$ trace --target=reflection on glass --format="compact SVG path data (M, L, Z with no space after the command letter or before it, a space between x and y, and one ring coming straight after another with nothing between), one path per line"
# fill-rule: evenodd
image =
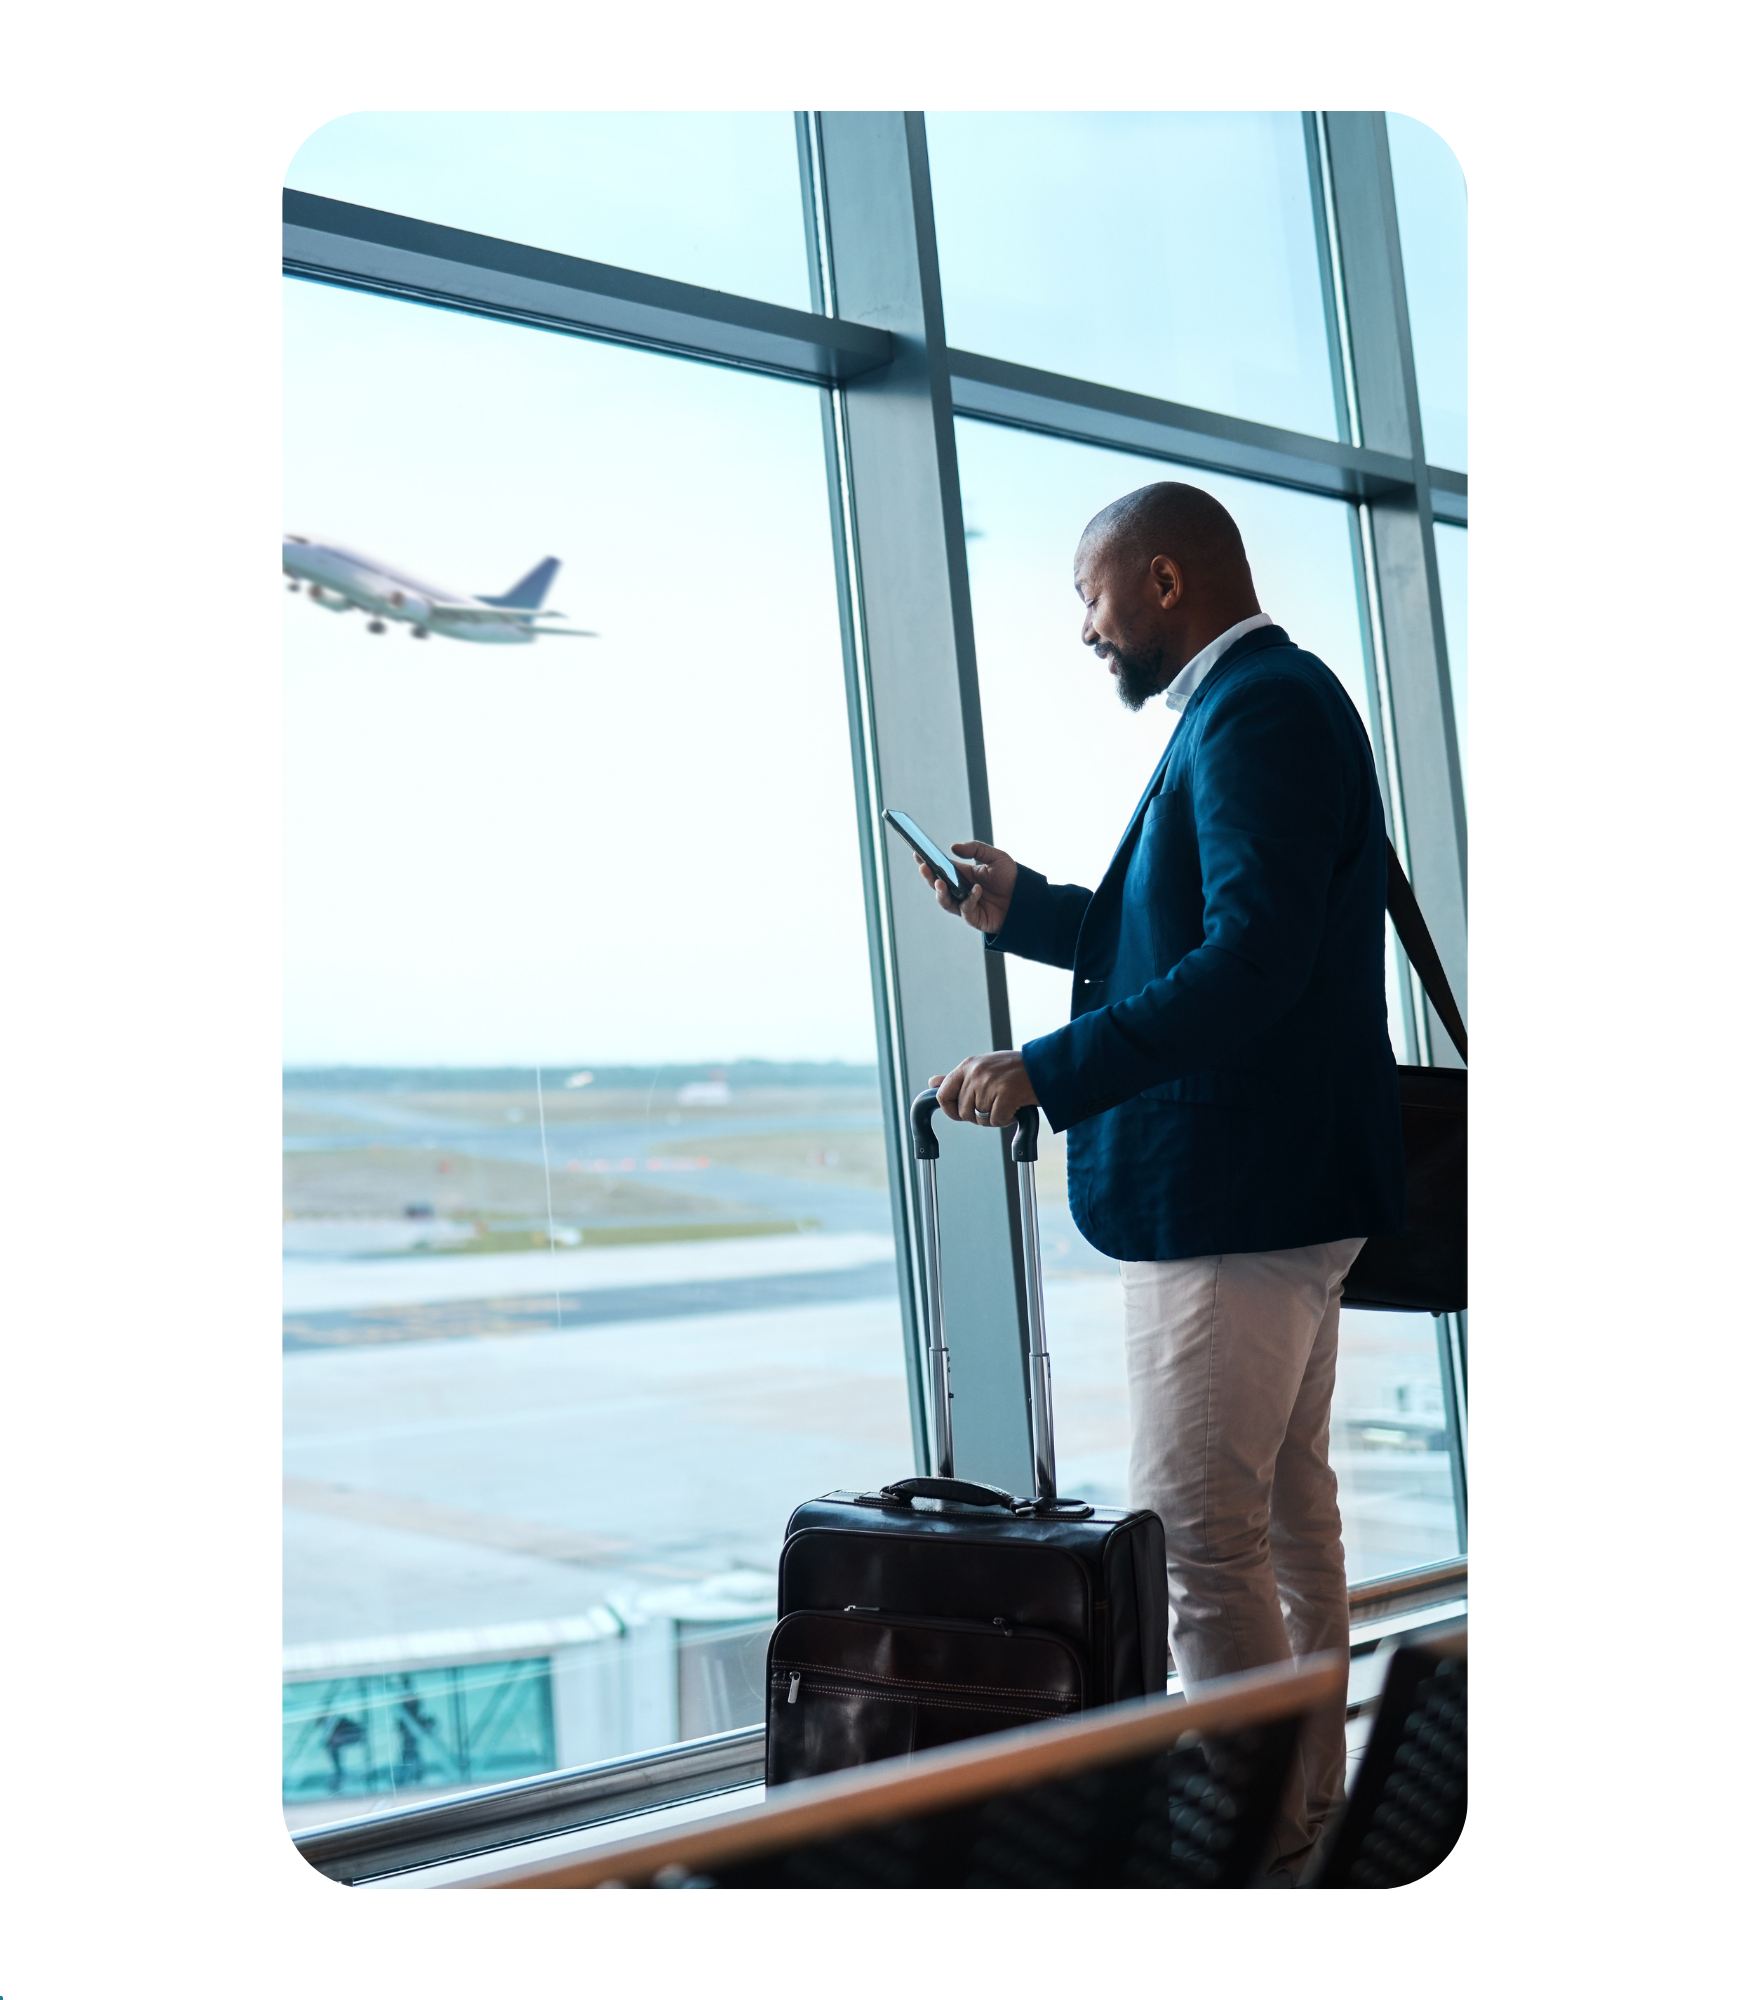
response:
M892 1478L911 1461L817 397L793 386L299 283L287 286L287 525L458 591L496 591L553 555L552 603L591 637L480 646L285 593L285 1695L287 1812L299 1824L757 1721L760 1654L787 1512L808 1493ZM845 885L799 912L749 822L778 797L820 880Z
M284 1703L283 1791L287 1801L321 1801L329 1817L357 1811L356 1800L441 1787L454 1790L526 1777L554 1768L554 1743L551 1677L539 1656L499 1663L474 1663L381 1674L287 1678Z
M1426 458L1430 464L1467 470L1467 193L1460 164L1440 135L1416 120L1388 112L1387 125Z
M1324 437L1336 437L1335 416L1303 126L1298 113L931 113L927 126L947 336L951 345Z
M1467 741L1468 727L1468 530L1454 525L1435 523L1433 529L1445 627L1461 771L1468 791Z
M1118 703L1105 668L1080 644L1080 612L1070 579L1074 552L1086 520L1116 496L1162 478L1180 477L1215 494L1240 524L1262 607L1339 676L1365 724L1368 711L1347 513L1341 503L962 420L957 429L995 843L1057 881L1098 882L1177 720L1159 701L1131 714ZM1454 1552L1456 1541L1433 1320L1358 1312L1346 1316L1333 1417L1333 1457L1341 1483L1351 1582ZM1118 1268L1084 1241L1069 1215L1063 1138L1042 1130L1038 1182L1062 1489L1107 1504L1124 1504L1127 1487L1128 1423ZM1068 1019L1070 974L1023 960L1005 958L1015 1045Z
M349 113L317 129L300 148L285 176L291 188L807 310L809 295L794 120L787 112L481 112L398 111Z

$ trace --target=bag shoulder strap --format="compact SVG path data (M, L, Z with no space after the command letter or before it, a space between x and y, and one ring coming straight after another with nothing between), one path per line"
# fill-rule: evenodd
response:
M1391 844L1387 843L1387 908L1407 956L1461 1059L1468 1065L1467 1032L1431 936L1408 879Z

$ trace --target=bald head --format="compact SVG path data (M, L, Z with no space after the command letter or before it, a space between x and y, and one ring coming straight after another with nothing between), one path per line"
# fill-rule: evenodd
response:
M1121 563L1146 568L1154 556L1171 557L1200 588L1208 591L1252 593L1251 573L1239 529L1228 511L1207 491L1179 482L1160 482L1123 495L1096 514L1083 531L1081 548L1099 551Z
M1207 645L1259 609L1242 538L1233 517L1210 493L1181 482L1164 482L1136 490L1107 505L1084 528L1075 559L1075 587L1084 607L1082 638L1107 663L1127 707L1139 708Z

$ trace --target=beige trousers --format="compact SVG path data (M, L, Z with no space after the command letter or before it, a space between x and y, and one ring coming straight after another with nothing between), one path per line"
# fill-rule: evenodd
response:
M1298 1249L1121 1265L1131 1410L1130 1504L1155 1510L1165 1525L1171 1647L1186 1691L1219 1676L1348 1646L1348 1603L1336 1480L1327 1456L1342 1282L1365 1239L1350 1239ZM1271 1859L1289 1859L1309 1845L1345 1791L1344 1710L1341 1704L1307 1721L1298 1770L1291 1777Z

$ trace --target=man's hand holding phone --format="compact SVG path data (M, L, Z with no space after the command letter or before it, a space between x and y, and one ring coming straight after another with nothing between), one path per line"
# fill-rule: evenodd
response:
M957 842L945 851L910 815L890 807L882 814L886 822L913 850L922 878L932 887L940 907L987 935L998 932L1006 918L1017 876L1017 865L1007 853L981 842Z
M944 850L909 814L889 807L882 812L885 822L913 849L921 875L946 913L959 915L975 929L987 935L996 933L1005 921L1017 876L1017 865L1009 854L981 842L959 842Z
M919 874L933 886L939 906L952 915L957 915L982 934L995 934L1006 919L1018 872L1016 862L1009 854L983 842L954 842L950 850L963 874L972 877L973 887L963 902L955 903L938 872L920 858Z

